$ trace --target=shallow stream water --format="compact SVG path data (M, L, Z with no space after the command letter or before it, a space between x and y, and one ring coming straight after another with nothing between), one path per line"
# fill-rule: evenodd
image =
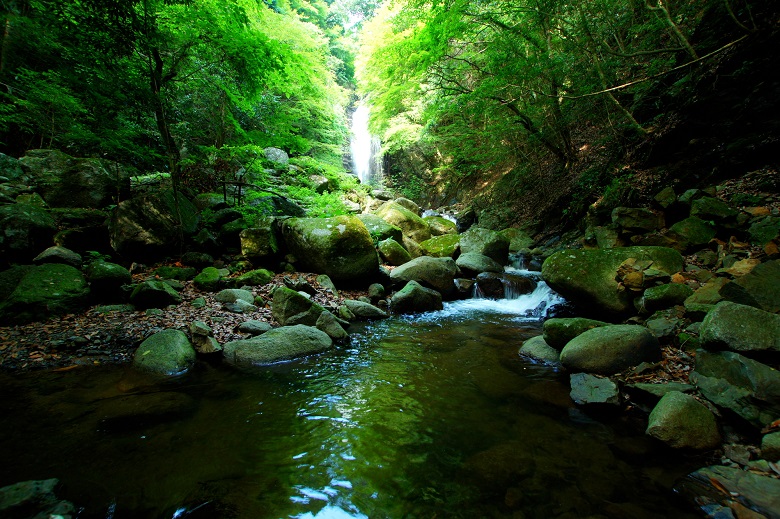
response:
M351 343L300 361L249 370L204 363L185 376L160 384L137 378L129 367L82 368L64 373L1 374L0 486L31 479L60 478L59 496L81 507L79 518L117 518L467 518L694 517L669 490L676 479L702 463L670 454L643 436L641 416L592 417L570 403L567 375L519 357L516 351L523 340L540 333L541 317L552 296L541 288L532 295L504 301L472 300L447 304L444 311L408 318L393 318L352 330Z

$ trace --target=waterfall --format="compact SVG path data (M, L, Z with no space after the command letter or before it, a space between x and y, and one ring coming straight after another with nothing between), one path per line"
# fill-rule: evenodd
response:
M382 167L380 151L381 145L379 138L371 135L368 128L369 112L368 106L360 103L352 115L352 127L351 150L353 170L363 184L370 185L380 185L382 176Z

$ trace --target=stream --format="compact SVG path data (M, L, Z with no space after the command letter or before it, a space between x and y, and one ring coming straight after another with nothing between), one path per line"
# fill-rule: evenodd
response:
M567 374L519 357L516 350L525 339L541 333L541 320L557 298L541 283L533 294L497 301L478 299L447 303L444 310L411 317L398 317L351 328L351 342L324 354L269 367L242 371L216 362L200 364L188 375L162 383L141 379L127 366L93 367L59 373L1 374L0 486L30 479L60 478L59 497L76 503L81 518L413 518L613 518L696 517L670 491L674 481L703 463L665 450L643 434L644 417L640 412L593 417L570 403Z

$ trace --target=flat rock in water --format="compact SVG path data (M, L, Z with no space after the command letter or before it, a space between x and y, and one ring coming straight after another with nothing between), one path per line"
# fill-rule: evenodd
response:
M561 362L568 370L609 375L614 374L641 363L661 360L661 349L658 341L645 327L634 325L611 325L602 327L597 327L584 332L567 343L561 352Z
M195 350L184 332L173 329L166 329L151 336L143 341L134 354L133 365L140 370L154 374L163 375L178 375L184 373L194 364L196 357Z
M617 384L610 379L605 377L599 377L585 373L576 373L570 375L570 380L571 390L570 395L573 401L579 405L592 404L599 404L620 405L620 396Z
M517 352L522 356L524 356L542 362L553 365L560 365L559 351L551 347L542 336L538 336L525 340Z
M223 353L227 361L239 365L265 365L325 351L331 347L333 343L328 334L312 326L296 325L276 328L251 339L232 341L223 345Z

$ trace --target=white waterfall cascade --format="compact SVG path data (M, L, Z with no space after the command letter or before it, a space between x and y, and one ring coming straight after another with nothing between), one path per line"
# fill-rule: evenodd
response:
M379 138L370 134L368 124L370 110L367 105L360 103L352 115L352 127L351 150L353 170L363 185L380 185L382 177L382 165L380 152L381 144Z

